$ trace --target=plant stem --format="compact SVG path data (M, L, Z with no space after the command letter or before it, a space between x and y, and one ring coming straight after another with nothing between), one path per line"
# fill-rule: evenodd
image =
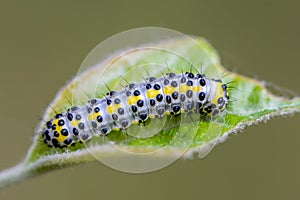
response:
M37 174L37 172L36 168L29 165L25 165L24 162L20 163L20 164L8 169L4 170L0 172L0 188L2 188L10 185L16 182L18 182L24 179L32 176L36 174Z

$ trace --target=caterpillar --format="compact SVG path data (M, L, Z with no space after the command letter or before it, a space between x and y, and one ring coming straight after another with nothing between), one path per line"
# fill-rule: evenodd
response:
M101 99L94 98L89 100L85 106L74 106L70 108L64 113L59 113L50 120L45 123L42 134L45 143L50 147L66 147L73 146L77 143L87 142L94 136L107 136L112 130L116 131L125 130L133 124L144 124L148 119L161 118L166 115L178 115L184 113L198 113L200 116L209 117L215 116L225 110L229 100L227 85L219 79L213 79L207 78L204 74L188 72L180 74L170 72L160 78L150 77L143 82L137 84L131 83L125 86L123 90L117 91L110 91Z

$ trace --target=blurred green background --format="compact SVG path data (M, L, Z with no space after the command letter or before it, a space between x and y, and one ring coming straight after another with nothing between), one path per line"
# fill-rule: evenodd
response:
M54 1L6 1L0 0L0 89L1 93L0 108L1 112L0 169L4 169L21 161L30 145L35 125L39 123L40 117L50 101L54 98L58 89L74 76L84 58L98 43L115 34L133 28L147 26L156 26L170 28L184 33L203 36L209 40L221 55L223 64L229 69L293 90L299 94L299 54L300 48L299 3L292 1L261 0L245 1L234 0L186 1L177 2L173 1ZM128 174L116 171L96 162L54 171L28 180L0 191L0 200L25 199L122 199L230 199L300 199L300 161L299 152L300 148L299 115L275 118L267 123L247 128L236 136L232 136L224 143L217 146L205 159L179 160L162 170L144 174Z

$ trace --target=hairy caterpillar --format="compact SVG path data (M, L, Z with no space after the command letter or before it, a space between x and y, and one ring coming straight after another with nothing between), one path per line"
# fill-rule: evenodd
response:
M203 74L193 74L191 71L184 74L169 73L160 78L150 77L143 82L138 84L133 83L128 85L121 91L110 91L103 99L90 99L86 105L81 107L77 106L68 109L66 113L57 114L54 118L47 122L43 131L43 137L46 144L51 147L66 147L74 145L78 142L84 142L89 140L95 135L103 136L108 134L113 130L125 130L132 124L142 124L150 118L160 118L166 115L177 115L183 113L198 113L202 116L214 116L225 110L228 103L229 98L227 90L227 85L223 84L221 80L209 79Z

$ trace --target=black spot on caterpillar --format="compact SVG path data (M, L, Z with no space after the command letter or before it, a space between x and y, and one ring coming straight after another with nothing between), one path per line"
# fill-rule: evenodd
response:
M117 91L110 91L103 99L92 99L84 106L74 106L68 109L66 113L59 113L52 119L46 123L42 132L45 143L52 147L66 147L75 145L78 142L86 142L96 135L104 136L109 134L113 130L125 130L133 124L140 124L144 123L150 118L161 118L166 115L178 115L184 113L198 113L202 116L214 116L225 110L229 100L227 89L227 85L223 84L221 80L209 79L203 74L195 74L191 72L187 72L184 74L169 73L160 78L150 77L143 82L136 84L132 83L127 85L123 90Z

